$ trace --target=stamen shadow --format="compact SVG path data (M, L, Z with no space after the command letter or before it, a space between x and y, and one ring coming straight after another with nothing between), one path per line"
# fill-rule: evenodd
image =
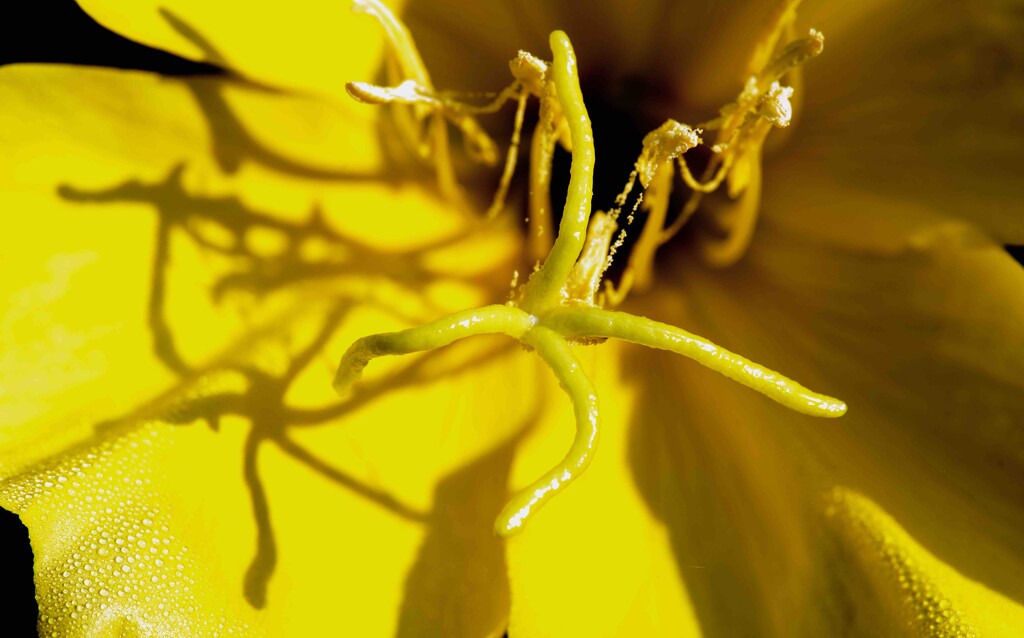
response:
M521 440L540 419L548 399L547 394L540 394L509 439L490 452L451 473L437 484L432 508L425 522L428 531L418 551L417 559L407 576L397 632L399 638L422 635L423 627L433 627L449 635L489 635L506 623L509 598L505 544L492 531L493 522L509 497L507 485L514 453Z
M94 427L98 435L131 428L149 417L184 426L203 419L212 430L219 431L223 416L239 416L252 423L243 449L243 474L257 531L256 552L243 578L243 594L249 603L259 609L267 604L267 588L277 563L278 551L271 520L271 508L258 466L258 452L263 441L273 442L285 453L326 478L401 517L426 523L428 515L414 510L382 490L364 484L297 445L287 434L287 428L319 426L360 409L392 388L428 382L461 371L494 355L491 350L458 365L423 372L434 357L424 356L392 376L365 386L347 402L302 409L287 406L284 398L298 376L315 359L354 304L370 305L405 320L422 321L422 317L407 317L384 300L332 289L327 282L338 277L384 277L416 296L434 277L424 263L432 252L466 239L475 229L400 254L380 251L338 234L316 208L305 221L294 221L246 206L236 197L206 197L190 195L183 184L184 165L178 165L162 180L153 184L132 179L107 189L87 190L68 185L58 186L58 194L67 201L89 204L132 202L153 206L157 219L147 312L153 351L159 361L182 379L175 387L137 409ZM281 289L323 280L325 297L333 298L318 334L292 357L284 373L273 375L245 362L247 353L261 341L278 338L306 307L281 317L277 327L257 328L215 358L216 364L198 365L184 356L168 316L171 253L176 233L192 242L204 252L229 259L233 269L215 279L210 288L210 300L217 305L232 293L243 292L259 299ZM187 398L197 379L219 372L234 372L245 379L246 390ZM246 243L253 230L270 231L283 238L285 249L273 256L260 255ZM304 255L302 245L315 239L343 258L319 260ZM485 274L462 278L466 283L489 277ZM424 312L441 313L423 299ZM219 230L216 242L209 233L211 224Z
M304 221L248 206L235 196L206 196L190 193L185 184L186 165L180 163L155 183L133 178L107 188L87 189L64 183L56 188L60 198L87 206L127 202L150 206L157 216L146 313L153 352L160 363L179 377L173 387L136 408L93 426L97 438L133 429L149 418L188 428L201 421L217 433L225 417L241 417L250 423L242 451L243 478L256 528L255 552L240 582L244 597L254 608L266 607L268 588L280 555L273 526L272 507L259 465L261 445L267 442L320 476L401 518L429 526L428 538L436 538L435 527L454 533L440 511L420 512L379 487L365 483L299 444L289 432L292 428L321 427L358 411L392 389L429 383L457 374L514 348L512 342L490 348L462 361L447 361L442 353L428 353L388 376L362 385L348 401L313 407L293 408L285 400L297 377L313 363L354 306L370 306L410 323L422 323L425 317L408 315L382 296L331 287L335 279L385 279L415 299L424 314L443 314L422 292L437 276L427 262L438 251L470 239L488 224L469 225L464 231L406 251L382 251L341 234L315 205ZM216 257L224 266L208 287L210 302L220 304L241 293L258 302L277 291L315 284L326 310L316 335L298 348L290 347L286 369L273 374L249 362L251 350L264 342L282 339L310 306L296 307L280 315L275 323L255 327L208 362L192 361L171 319L172 251L184 239L204 254ZM222 92L231 80L253 90L276 94L279 90L230 74L229 80L193 78L183 84L193 95L210 133L211 152L219 167L230 176L249 163L292 177L323 181L392 183L406 178L401 161L379 172L364 173L322 168L285 157L256 140L232 109ZM227 67L226 61L201 34L164 8L160 13L176 31L200 48L209 59ZM204 394L196 391L198 380L222 373L238 375L243 381L243 389ZM506 280L506 268L465 276L444 273L447 280L473 284ZM284 248L268 256L250 246L253 232L273 234ZM489 458L493 476L500 477L503 491L510 442ZM304 249L311 241L327 248L313 257ZM438 507L449 507L452 500L438 489ZM473 473L486 471L486 465L475 464ZM491 534L489 522L481 528Z

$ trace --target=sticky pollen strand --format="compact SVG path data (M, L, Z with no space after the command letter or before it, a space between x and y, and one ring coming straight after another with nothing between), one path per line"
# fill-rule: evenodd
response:
M609 281L605 282L605 299L611 307L620 305L631 290L635 288L641 291L646 290L653 281L653 267L656 250L661 244L660 240L666 218L673 174L673 166L671 161L666 161L658 167L641 201L648 212L648 216L640 235L630 253L628 263L617 288ZM610 250L609 265L613 256Z

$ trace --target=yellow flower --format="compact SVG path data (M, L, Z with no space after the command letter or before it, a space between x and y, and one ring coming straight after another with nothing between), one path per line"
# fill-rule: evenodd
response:
M801 9L799 22L826 32L829 49L806 68L797 129L764 164L760 219L748 252L729 270L709 270L694 256L700 237L663 247L650 291L630 296L622 308L683 327L850 402L851 414L834 423L805 418L684 359L611 342L575 350L602 400L603 440L587 473L508 542L494 537L491 523L509 496L554 465L570 445L572 409L536 357L485 337L424 356L376 362L352 400L338 402L329 385L343 351L365 335L408 328L465 308L504 301L524 243L515 219L486 224L466 212L489 179L468 166L454 171L470 188L466 207L437 195L433 176L414 165L389 113L347 99L345 81L375 81L386 45L377 23L332 0L274 3L86 1L81 4L105 25L142 42L230 68L234 76L169 80L122 71L40 66L0 69L0 174L9 230L2 241L0 504L20 514L32 534L42 633L59 635L479 635L544 636L651 635L1013 635L1024 623L1023 396L1024 271L995 242L1024 242L1020 182L1021 30L1009 6L934 8L863 3ZM616 107L638 132L622 166L632 166L642 135L668 117L697 123L741 90L751 52L779 7L608 3L580 6L411 2L402 12L438 88L494 90L509 82L505 63L520 47L547 58L547 31L563 27L576 47L584 89ZM599 146L597 207L626 177L602 173ZM597 144L618 127L596 123Z

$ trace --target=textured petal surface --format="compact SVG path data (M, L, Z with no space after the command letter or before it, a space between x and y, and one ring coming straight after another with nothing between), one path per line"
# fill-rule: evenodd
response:
M474 230L460 213L413 187L398 187L378 180L373 123L319 104L207 80L167 81L142 74L50 67L9 67L0 72L3 209L17 212L2 239L3 262L0 387L0 503L20 514L31 531L43 630L63 635L316 634L328 624L344 635L415 635L425 626L443 635L482 635L504 628L508 602L502 549L489 524L503 502L511 443L537 407L518 356L496 356L507 344L481 339L428 358L390 361L372 369L365 389L351 402L339 405L329 386L341 350L361 335L406 326L481 301L495 269L505 281L514 238L500 226ZM210 114L197 94L218 95L224 109ZM508 388L500 397L477 392L480 383Z
M867 598L875 598L883 613L877 620L890 623L894 630L906 635L957 638L975 635L1014 636L1024 624L1024 607L978 583L966 578L930 553L906 533L893 518L863 496L847 490L838 489L833 492L833 503L826 511L838 532L843 553L858 569L851 570L851 583Z

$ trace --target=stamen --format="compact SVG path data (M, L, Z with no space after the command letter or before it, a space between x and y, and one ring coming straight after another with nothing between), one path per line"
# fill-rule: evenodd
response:
M523 124L527 99L527 94L523 93L517 100L517 108L514 120L514 127L510 145L506 155L506 160L500 182L486 216L493 219L504 207L507 195L516 166L521 138L521 132Z
M796 40L788 44L780 54L759 74L759 88L762 92L771 84L780 80L789 71L821 53L824 47L824 35L819 31L811 29L807 38Z
M759 40L748 63L747 75L752 75L756 74L767 66L774 56L780 38L785 34L787 42L795 39L793 32L793 25L796 19L798 6L802 0L784 0L782 2L775 4L776 17L774 21L767 24L763 35Z
M448 147L447 132L442 118L456 127L462 134L466 153L470 160L488 166L496 165L498 158L497 147L473 116L494 113L511 99L517 102L512 136L497 189L485 216L492 219L503 209L517 162L527 99L531 94L541 99L540 121L534 132L531 148L529 212L527 218L530 225L529 254L538 261L548 254L552 245L550 189L552 159L556 140L571 152L571 135L560 106L555 84L548 80L549 64L521 49L508 66L515 81L496 94L485 95L493 98L482 106L465 103L466 94L436 93L410 34L393 13L377 0L356 0L355 10L372 15L382 24L397 61L398 72L392 74L405 78L395 87L383 87L364 82L348 82L345 88L353 98L364 103L380 105L402 105L412 107L413 117L400 110L395 112L399 129L423 159L434 158L441 192L460 199ZM422 131L421 122L429 117L431 121L425 135Z
M423 160L433 160L441 193L460 201L461 196L449 150L448 134L445 121L449 122L462 133L465 152L471 161L488 166L496 165L498 160L497 146L476 120L474 115L497 112L509 100L518 100L516 126L499 189L492 206L492 210L501 210L514 167L524 108L525 86L534 84L536 73L545 66L535 59L525 60L512 69L516 80L493 97L489 103L477 106L460 101L453 93L436 93L410 33L392 12L378 0L354 0L353 10L374 16L384 29L396 67L390 74L397 85L392 87L383 87L364 82L348 82L345 88L354 99L368 104L406 106L412 109L394 109L396 123L401 134Z
M794 90L790 87L783 87L776 81L771 84L769 89L759 102L756 113L776 127L781 128L789 126L793 113L790 99Z
M719 210L709 210L711 221L721 229L722 238L716 242L707 234L702 236L703 241L697 243L698 249L704 262L713 267L723 268L734 264L744 255L752 240L757 220L761 194L761 162L748 162L748 167L743 174L744 188L737 201L728 206L724 206Z
M516 58L510 61L509 65L511 73L517 82L521 84L527 92L540 98L544 91L544 86L547 81L549 65L544 61L523 50L519 50Z
M544 97L548 67L547 63L522 49L509 64L510 72L523 92L519 97L512 138L503 174L488 216L494 216L503 205L515 167L521 136L527 95L534 95L541 100L541 121L536 128L531 146L530 199L531 211L526 215L531 225L530 242L531 254L535 260L542 259L549 249L551 232L549 220L550 198L548 194L550 184L551 158L553 154L553 137L549 149L537 147L538 143L542 145L550 143L542 137L552 134L546 130L553 121L550 99L546 105ZM543 200L533 195L542 188L545 196ZM535 171L540 182L535 185ZM536 200L539 210L533 210ZM546 163L546 168L540 165L541 161ZM546 178L547 184L542 184Z
M454 168L451 161L446 127L443 120L435 115L435 111L424 104L413 104L411 112L405 109L395 109L396 124L403 137L422 159L433 157L439 190L445 197L455 200L461 200L461 192L456 182ZM427 91L433 93L433 85L410 33L386 5L378 0L353 0L353 11L373 16L384 29L395 67L388 70L393 82L402 82L410 80ZM430 121L425 132L422 123L429 117Z
M543 260L550 251L553 244L554 233L551 212L550 190L553 160L556 142L564 137L565 124L554 85L550 82L546 82L540 96L540 106L539 121L535 129L531 143L529 183L529 208L528 212L529 226L529 259L534 260Z
M680 159L686 152L702 143L700 136L701 129L695 129L670 119L657 129L647 134L643 140L642 151L636 163L636 170L643 187L648 188L657 170L664 164Z
M346 82L346 90L352 98L364 103L378 105L400 104L427 108L431 113L441 115L455 126L462 132L467 153L471 160L489 166L497 163L497 146L470 114L492 105L476 108L455 101L450 98L440 98L430 90L413 80L407 80L394 87L383 87L364 82ZM500 106L507 98L503 93L493 104Z

